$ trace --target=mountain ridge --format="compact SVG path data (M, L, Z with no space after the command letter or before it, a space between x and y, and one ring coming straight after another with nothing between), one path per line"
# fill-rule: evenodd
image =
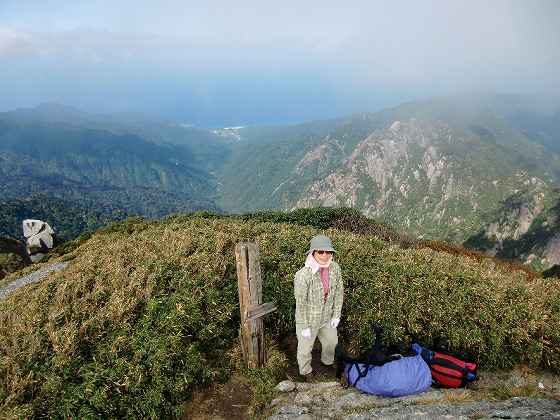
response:
M98 198L109 181L116 188L152 188L152 194L167 194L163 202L173 202L185 194L196 206L168 206L160 215L173 208L186 211L207 207L228 212L239 212L327 205L352 205L366 214L373 215L414 235L461 242L481 229L485 221L482 216L498 208L501 202L523 190L530 194L540 188L548 192L560 178L560 158L554 148L560 101L548 98L540 106L536 97L508 95L468 95L409 102L374 113L360 113L331 120L317 121L288 126L255 126L237 127L234 134L190 128L162 121L137 121L134 117L119 122L116 116L98 120L89 114L80 114L73 128L55 124L53 120L72 119L77 110L69 110L70 116L64 117L65 107L44 105L38 110L51 119L45 130L76 131L100 130L111 140L135 137L147 151L137 165L130 156L118 157L120 169L115 172L100 170L89 175L96 183ZM68 165L58 172L49 165L35 166L41 169L35 187L25 189L11 178L10 182L26 194L33 193L43 184L69 185L80 180L70 177L72 166ZM147 206L128 207L133 213L146 212ZM9 167L7 162L15 162L17 157L9 156L0 166ZM6 123L7 115L0 112L0 126ZM78 167L90 163L90 158L79 161ZM536 123L544 118L547 122L543 128ZM164 161L153 162L158 155ZM4 187L5 197L12 196ZM81 127L80 118L88 121ZM179 172L176 164L184 165Z
M488 104L477 102L471 97L456 106L454 97L421 102L412 102L371 114L365 113L356 115L352 118L338 120L313 136L296 136L290 141L261 144L257 142L241 145L221 174L222 184L219 204L225 209L236 211L249 211L261 208L280 208L289 209L302 206L334 205L353 206L375 217L387 217L386 222L400 225L407 215L405 211L391 214L387 207L369 208L372 202L398 203L399 195L392 191L389 196L386 188L389 182L400 183L388 173L383 182L383 171L393 167L392 157L406 155L395 142L389 149L389 139L395 137L399 125L414 124L425 126L425 132L408 133L408 138L400 138L400 145L407 143L411 147L418 143L427 150L421 154L415 149L416 157L406 177L425 166L424 171L428 178L441 177L456 184L468 175L471 179L470 185L461 188L478 188L484 202L473 203L469 208L487 210L521 188L532 188L526 182L534 178L550 187L558 179L560 164L559 156L525 132L511 125L505 116L511 115L510 108L517 109L507 96L495 99ZM444 211L456 213L446 220L446 224L456 224L455 219L471 219L457 229L452 228L449 233L439 227L440 221L435 219L424 225L421 214L414 216L417 227L410 233L461 242L481 226L482 221L468 215L468 200L474 199L466 194L465 199L458 200ZM360 159L368 159L359 152L366 147L368 136L370 143L388 141L384 150L387 155L369 163L371 171L351 174L352 166ZM409 198L411 212L427 197L432 204L427 210L435 213L439 202L447 194L440 190L435 197L434 186L425 178L418 186L415 199ZM422 145L427 135L438 147ZM233 189L242 184L247 189L234 196ZM498 194L494 196L479 185L483 183ZM392 189L410 189L414 182L403 187L399 184ZM437 185L438 188L452 188L452 185ZM451 136L451 141L444 141L444 135ZM506 108L498 113L500 105ZM363 168L369 165L362 161ZM427 134L439 130L438 134ZM484 175L484 181L477 178ZM249 168L254 168L257 176Z

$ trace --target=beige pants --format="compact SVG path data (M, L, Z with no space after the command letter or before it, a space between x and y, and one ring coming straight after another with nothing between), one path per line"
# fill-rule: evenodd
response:
M301 336L301 332L304 328L296 327L297 339L298 339L297 358L300 374L304 375L310 373L312 370L311 364L312 356L311 354L316 337L318 338L321 344L321 360L323 364L330 365L334 363L335 348L338 342L337 329L330 326L330 324L326 324L319 328L311 328L311 334L310 338L305 338Z

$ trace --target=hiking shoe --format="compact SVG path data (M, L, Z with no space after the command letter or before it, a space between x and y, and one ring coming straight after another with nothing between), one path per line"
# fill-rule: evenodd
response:
M321 362L321 366L318 372L318 374L320 374L323 379L327 379L334 378L336 375L336 368L335 364L328 365Z
M312 371L309 373L304 375L300 374L298 374L297 379L298 382L311 382L314 376L314 372Z

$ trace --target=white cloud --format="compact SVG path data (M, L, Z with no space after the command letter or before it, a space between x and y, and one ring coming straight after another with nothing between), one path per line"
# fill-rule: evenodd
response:
M285 0L281 2L266 2L254 0L208 0L204 2L177 0L148 1L144 0L98 0L94 2L13 0L11 6L0 9L0 19L6 26L0 29L0 58L10 62L10 72L3 73L3 86L14 85L25 71L38 96L44 91L57 91L77 80L80 86L109 86L106 92L92 88L92 96L98 92L111 102L114 87L134 83L133 93L145 88L147 97L152 97L163 89L178 91L190 84L188 96L200 99L200 107L211 109L221 102L225 91L237 92L237 84L265 95L281 86L281 91L300 92L313 100L322 100L331 94L333 104L339 99L367 104L376 93L383 91L388 96L440 95L463 89L560 92L560 1L472 0L462 2L442 0L404 1L354 0ZM55 86L52 73L65 82Z
M0 27L0 56L7 55L12 55L25 53L30 47L32 43L31 37L27 34L23 32L15 31L9 28L4 28Z

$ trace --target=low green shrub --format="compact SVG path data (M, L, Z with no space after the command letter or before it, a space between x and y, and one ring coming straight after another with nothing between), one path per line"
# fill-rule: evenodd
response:
M19 290L0 302L0 412L7 417L174 417L180 415L183 403L198 386L225 379L236 363L225 357L237 343L239 316L234 246L240 240L255 240L260 245L264 300L274 302L279 310L265 317L267 335L278 337L294 334L293 276L302 266L310 238L320 230L311 227L228 218L173 217L160 222L131 222L94 234L85 245L73 251L76 256L65 270L55 273L39 284ZM387 343L416 339L427 346L444 339L452 349L468 352L486 369L508 367L521 362L560 372L560 290L551 280L530 279L522 272L504 271L491 260L478 261L425 248L404 249L371 236L327 229L333 240L346 289L339 340L351 351L365 350L372 342L374 325L384 326ZM256 387L265 400L276 375L274 370L251 372Z
M0 388L7 397L2 400L2 411L16 417L25 416L54 417L155 418L180 416L183 403L194 386L208 384L227 376L230 362L222 357L237 336L236 289L232 283L221 285L220 280L201 276L193 277L177 266L155 260L137 264L132 270L141 273L141 278L133 274L109 279L103 270L96 270L81 278L69 273L58 279L71 288L61 297L56 281L44 286L47 296L41 296L29 306L35 313L23 313L24 323L10 333L2 327L10 325L14 312L2 306L0 332L2 338L17 337L22 342L0 348L2 360ZM23 379L16 372L26 373ZM11 404L6 406L8 396Z
M238 215L226 215L207 211L203 211L182 215L175 215L168 217L167 221L181 222L195 218L210 219L217 219L240 220L247 222L285 223L312 227L323 230L331 228L364 235L373 235L385 241L399 241L412 244L413 240L405 235L397 233L392 227L369 218L360 213L358 209L348 208L315 207L317 208L302 208L284 212L280 211L263 211Z
M288 361L286 355L280 351L274 346L267 347L267 360L265 366L261 368L244 369L244 372L248 379L252 390L251 413L255 416L259 415L266 407L273 397L275 392L275 388L278 383L284 376L285 369L288 367Z

